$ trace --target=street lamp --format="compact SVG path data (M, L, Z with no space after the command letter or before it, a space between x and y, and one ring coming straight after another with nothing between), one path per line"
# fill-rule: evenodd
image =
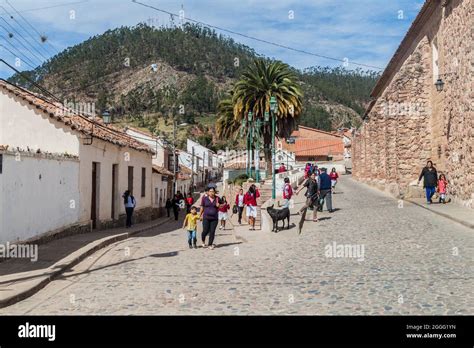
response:
M275 200L276 198L276 180L274 167L275 163L275 123L276 113L278 109L278 104L276 99L273 95L270 99L270 111L272 122L272 169L271 167L272 173L272 199Z
M111 116L109 112L108 111L104 111L102 114L102 119L105 125L106 124L110 124L111 122Z
M255 149L256 149L255 157L256 165L255 163L256 171L256 182L260 182L260 141L262 122L260 117L256 121L256 144Z
M443 90L444 84L443 80L440 78L438 78L435 84L436 88L437 91L440 92Z
M251 129L253 115L252 111L249 111L247 115L247 122L248 120L247 129L247 175L248 177L252 177L252 171L251 167L252 163L251 158L251 150L252 146Z

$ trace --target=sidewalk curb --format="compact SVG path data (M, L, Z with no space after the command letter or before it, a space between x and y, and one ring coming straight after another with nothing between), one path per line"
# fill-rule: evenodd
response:
M426 205L416 202L410 199L406 199L404 200L408 202L423 208L433 213L441 216L456 222L465 226L469 228L474 229L474 224L461 219L456 218L451 216L451 215L428 208Z
M68 269L76 265L95 252L119 241L125 240L137 234L145 232L162 225L170 221L170 217L165 219L154 224L132 232L123 233L93 241L79 249L47 268L44 276L43 276L28 288L20 291L10 296L0 300L0 308L8 307L31 296L39 291Z

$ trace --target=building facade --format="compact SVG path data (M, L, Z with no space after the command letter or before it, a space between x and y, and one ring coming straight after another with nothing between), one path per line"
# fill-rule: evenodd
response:
M397 196L409 196L421 170L428 160L432 160L439 172L445 173L449 182L448 192L457 201L468 207L474 208L474 113L474 68L474 2L470 0L427 0L422 8L371 94L373 100L367 110L363 124L354 136L352 150L353 174L359 180L372 184Z
M295 158L296 162L306 162L321 161L342 160L344 157L344 149L343 136L304 126L298 126L298 129L292 132L290 138L276 141L278 147L289 153L293 153Z
M1 221L0 242L29 240L69 229L98 229L121 225L126 214L121 194L130 188L137 200L136 221L152 219L151 202L152 189L151 182L151 159L154 152L120 131L76 114L62 105L1 80L0 85L0 164Z

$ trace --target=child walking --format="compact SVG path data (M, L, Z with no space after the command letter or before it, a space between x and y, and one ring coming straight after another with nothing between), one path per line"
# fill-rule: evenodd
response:
M218 218L220 222L219 230L223 230L221 229L225 230L226 221L228 217L228 213L227 213L230 208L230 206L227 201L225 196L222 196L222 197L219 203L220 203L220 205L218 209Z
M448 182L444 174L442 174L439 176L438 185L438 191L440 195L439 202L444 204L448 202L450 200L446 201L446 197Z
M188 233L188 244L190 249L194 248L197 249L197 221L199 220L199 216L197 213L197 208L193 206L190 209L190 213L187 214L184 220L183 225L183 229L186 229Z

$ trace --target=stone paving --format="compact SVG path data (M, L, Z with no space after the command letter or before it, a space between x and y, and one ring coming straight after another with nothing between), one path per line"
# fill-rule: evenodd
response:
M333 198L333 206L339 210L331 214L325 211L319 214L320 222L306 221L301 236L297 235L296 224L299 216L292 216L293 228L276 233L249 230L244 226L219 232L216 241L219 247L214 250L203 249L189 250L184 232L174 221L160 227L170 231L158 235L156 231L151 231L101 250L30 298L0 310L0 314L104 314L195 315L222 314L226 315L281 314L323 315L464 314L474 315L474 234L472 230L412 204L398 201L343 175ZM343 257L329 257L334 245L337 252L345 245L352 245L364 254L350 255L347 247ZM304 197L302 192L297 198L294 211L299 208Z

